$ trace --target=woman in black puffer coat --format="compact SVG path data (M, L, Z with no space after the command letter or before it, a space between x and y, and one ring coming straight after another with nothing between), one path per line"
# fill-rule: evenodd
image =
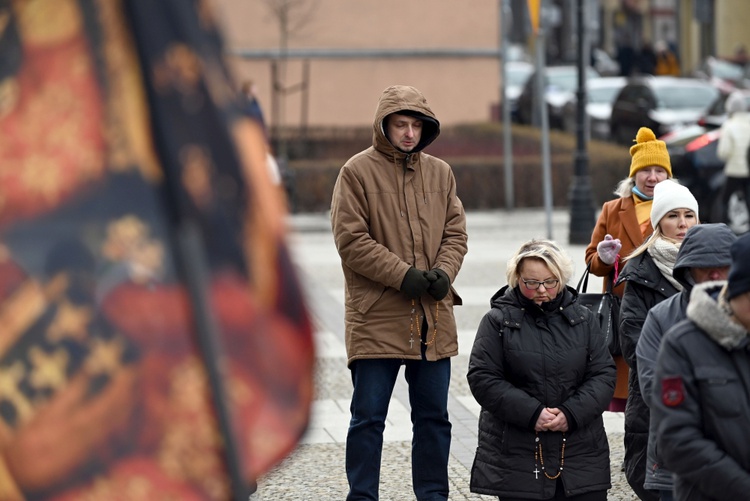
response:
M545 240L533 240L523 245L508 264L508 284L493 296L490 310L481 321L472 350L467 378L473 395L482 408L479 421L479 443L471 475L471 492L500 496L503 501L517 499L570 499L592 501L605 501L610 487L609 448L602 418L614 391L616 376L615 365L592 313L577 302L577 291L565 285L572 275L572 262L555 243Z
M671 275L681 243L690 227L698 223L698 203L688 189L671 180L667 180L656 185L651 213L651 220L654 232L649 239L626 258L626 264L616 283L625 283L620 312L619 332L622 355L630 368L628 395L626 406L624 443L625 449L624 465L626 480L642 501L659 501L659 493L644 487L647 465L647 452L650 416L649 408L643 400L638 379L636 349L648 311L657 304L682 290L683 285Z

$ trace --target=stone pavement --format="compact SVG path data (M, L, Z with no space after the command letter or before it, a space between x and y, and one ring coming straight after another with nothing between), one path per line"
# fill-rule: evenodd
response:
M299 446L292 454L259 482L258 491L250 498L254 501L305 500L344 500L348 489L344 468L345 439L348 425L351 385L344 345L344 281L339 259L333 242L328 213L290 215L289 246L301 280L315 325L316 359L316 393L310 425ZM452 359L452 377L449 401L449 412L453 426L450 464L451 500L479 500L496 498L470 493L468 484L477 437L478 406L472 397L465 378L469 354L478 323L489 308L489 299L505 282L505 262L525 240L535 237L547 238L547 216L543 210L525 209L512 211L471 212L467 214L469 252L454 285L465 303L455 310L459 333L459 355ZM382 463L380 496L382 500L412 500L410 461L411 426L406 381L400 376L391 401L386 428ZM619 469L622 461L623 414L605 412L605 425L610 442L613 485L608 500L636 500ZM555 210L551 215L552 239L560 243L573 258L577 270L574 287L583 270L585 245L568 245L569 213L565 210ZM599 290L601 279L593 277L588 290Z

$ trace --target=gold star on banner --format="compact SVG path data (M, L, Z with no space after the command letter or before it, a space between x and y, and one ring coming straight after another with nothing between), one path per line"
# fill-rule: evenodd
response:
M77 306L67 301L63 301L59 306L55 316L48 328L47 333L47 338L51 341L57 342L66 338L70 338L78 341L83 342L88 334L88 326L93 315L91 306Z
M12 366L0 368L0 400L7 400L14 406L17 416L17 422L23 421L31 415L33 410L32 406L28 399L19 389L18 385L24 378L26 372L21 361L16 361Z
M58 350L52 353L48 353L38 347L33 347L29 352L29 358L32 365L32 370L29 379L30 383L37 389L49 388L56 389L64 385L67 380L66 371L69 359L68 354L62 350Z
M122 342L118 339L114 339L109 341L101 339L94 339L91 344L91 351L86 361L86 369L89 374L94 375L102 374L106 375L114 373L121 365L120 361L124 350Z

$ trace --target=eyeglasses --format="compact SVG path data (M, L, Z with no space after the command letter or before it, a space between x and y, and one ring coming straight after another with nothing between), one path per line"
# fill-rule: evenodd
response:
M555 288L558 284L560 280L554 279L550 279L543 281L531 280L527 280L521 279L527 289L532 290L538 290L541 285L544 285L545 289L549 290Z

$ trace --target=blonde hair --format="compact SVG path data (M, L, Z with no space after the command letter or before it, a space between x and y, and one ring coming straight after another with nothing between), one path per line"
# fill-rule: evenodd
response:
M544 239L532 239L523 244L510 259L507 264L506 273L507 284L511 287L515 287L519 284L520 269L525 259L537 259L545 263L548 268L560 282L557 287L558 293L567 284L573 275L574 271L574 265L572 260L569 255L558 246L555 242Z
M648 250L652 246L653 246L657 239L664 238L664 236L660 226L658 225L654 228L654 232L638 247L634 250L627 256L623 258L623 262L628 261L642 254Z
M626 197L632 196L632 190L635 185L635 181L634 177L629 176L621 180L613 193L621 198Z

